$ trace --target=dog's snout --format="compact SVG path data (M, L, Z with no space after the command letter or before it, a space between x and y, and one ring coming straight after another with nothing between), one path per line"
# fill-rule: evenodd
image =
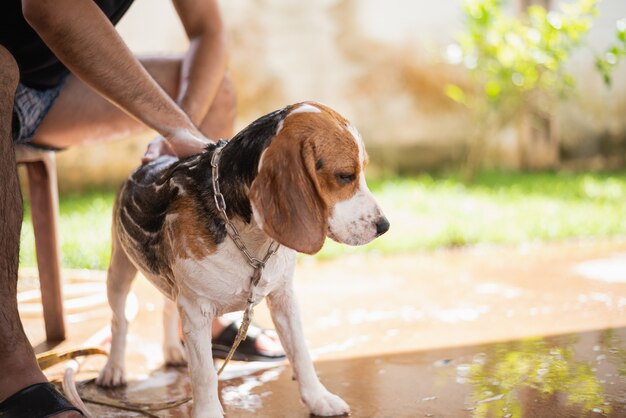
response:
M379 236L383 234L389 230L390 224L386 217L382 217L377 221L376 226L376 236Z

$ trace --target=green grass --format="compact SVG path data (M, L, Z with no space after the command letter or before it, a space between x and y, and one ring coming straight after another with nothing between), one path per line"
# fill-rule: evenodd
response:
M477 244L514 244L532 241L554 241L578 238L607 238L626 236L626 172L600 174L594 173L571 174L565 173L546 173L526 174L502 172L483 172L470 184L464 184L457 175L437 176L423 175L410 178L398 178L370 181L370 186L391 222L391 229L387 234L364 247L349 247L337 244L329 240L318 257L329 258L352 253L375 252L386 254ZM62 197L60 203L60 229L64 267L105 269L108 263L110 248L110 215L114 192L92 193ZM30 222L27 218L22 233L21 263L25 266L34 265L34 242Z
M115 191L99 192L94 191L77 195L60 196L59 209L60 214L58 231L61 244L62 265L66 268L106 269L110 258L111 244L110 231L113 201L115 197ZM25 266L36 266L33 229L30 217L29 203L25 201L25 215L21 234L20 265Z
M608 238L626 235L626 172L607 174L592 174L542 173L526 174L503 172L483 172L470 184L464 184L457 175L436 177L425 175L413 178L395 179L374 182L371 188L378 197L392 224L388 233L367 246L367 250L375 250L385 254L416 250L482 244L515 244L532 241L555 241L576 238ZM320 256L329 257L362 250L349 248L332 243L326 245Z

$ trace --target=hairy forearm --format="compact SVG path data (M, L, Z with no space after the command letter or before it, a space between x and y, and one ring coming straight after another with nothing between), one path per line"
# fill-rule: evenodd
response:
M25 17L59 59L77 76L99 93L135 118L167 137L174 136L176 131L186 130L194 134L198 131L190 119L148 74L121 39L110 22L92 0L39 0L31 1L23 0L23 5Z
M207 113L215 97L225 72L227 63L227 45L226 36L223 31L208 31L192 38L189 49L183 60L181 71L181 82L177 102L191 118L196 125L200 124Z
M217 0L174 0L175 7L190 41L190 47L183 61L180 88L177 101L181 106L191 117L194 122L199 125L207 114L214 100L225 73L227 57L226 33Z

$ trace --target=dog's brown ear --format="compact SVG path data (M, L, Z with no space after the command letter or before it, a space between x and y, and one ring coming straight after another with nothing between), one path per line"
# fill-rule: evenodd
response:
M312 145L304 138L297 138L284 130L277 135L263 155L259 172L250 189L250 199L261 227L267 234L281 244L300 252L314 254L322 248L327 232L327 207L319 194L319 185L315 172L315 165Z

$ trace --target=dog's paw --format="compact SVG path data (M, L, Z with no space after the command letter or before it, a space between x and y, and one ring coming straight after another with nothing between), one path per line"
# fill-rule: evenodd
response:
M350 409L347 403L337 395L331 393L324 389L315 395L303 397L303 401L307 406L312 414L318 416L329 416L346 415L350 413Z
M126 379L125 368L123 365L115 364L112 362L108 362L105 366L101 371L96 381L97 384L104 387L112 387L122 385L126 383Z
M185 366L187 363L186 355L186 351L182 344L178 343L176 344L169 344L163 346L163 353L165 364L169 366Z

